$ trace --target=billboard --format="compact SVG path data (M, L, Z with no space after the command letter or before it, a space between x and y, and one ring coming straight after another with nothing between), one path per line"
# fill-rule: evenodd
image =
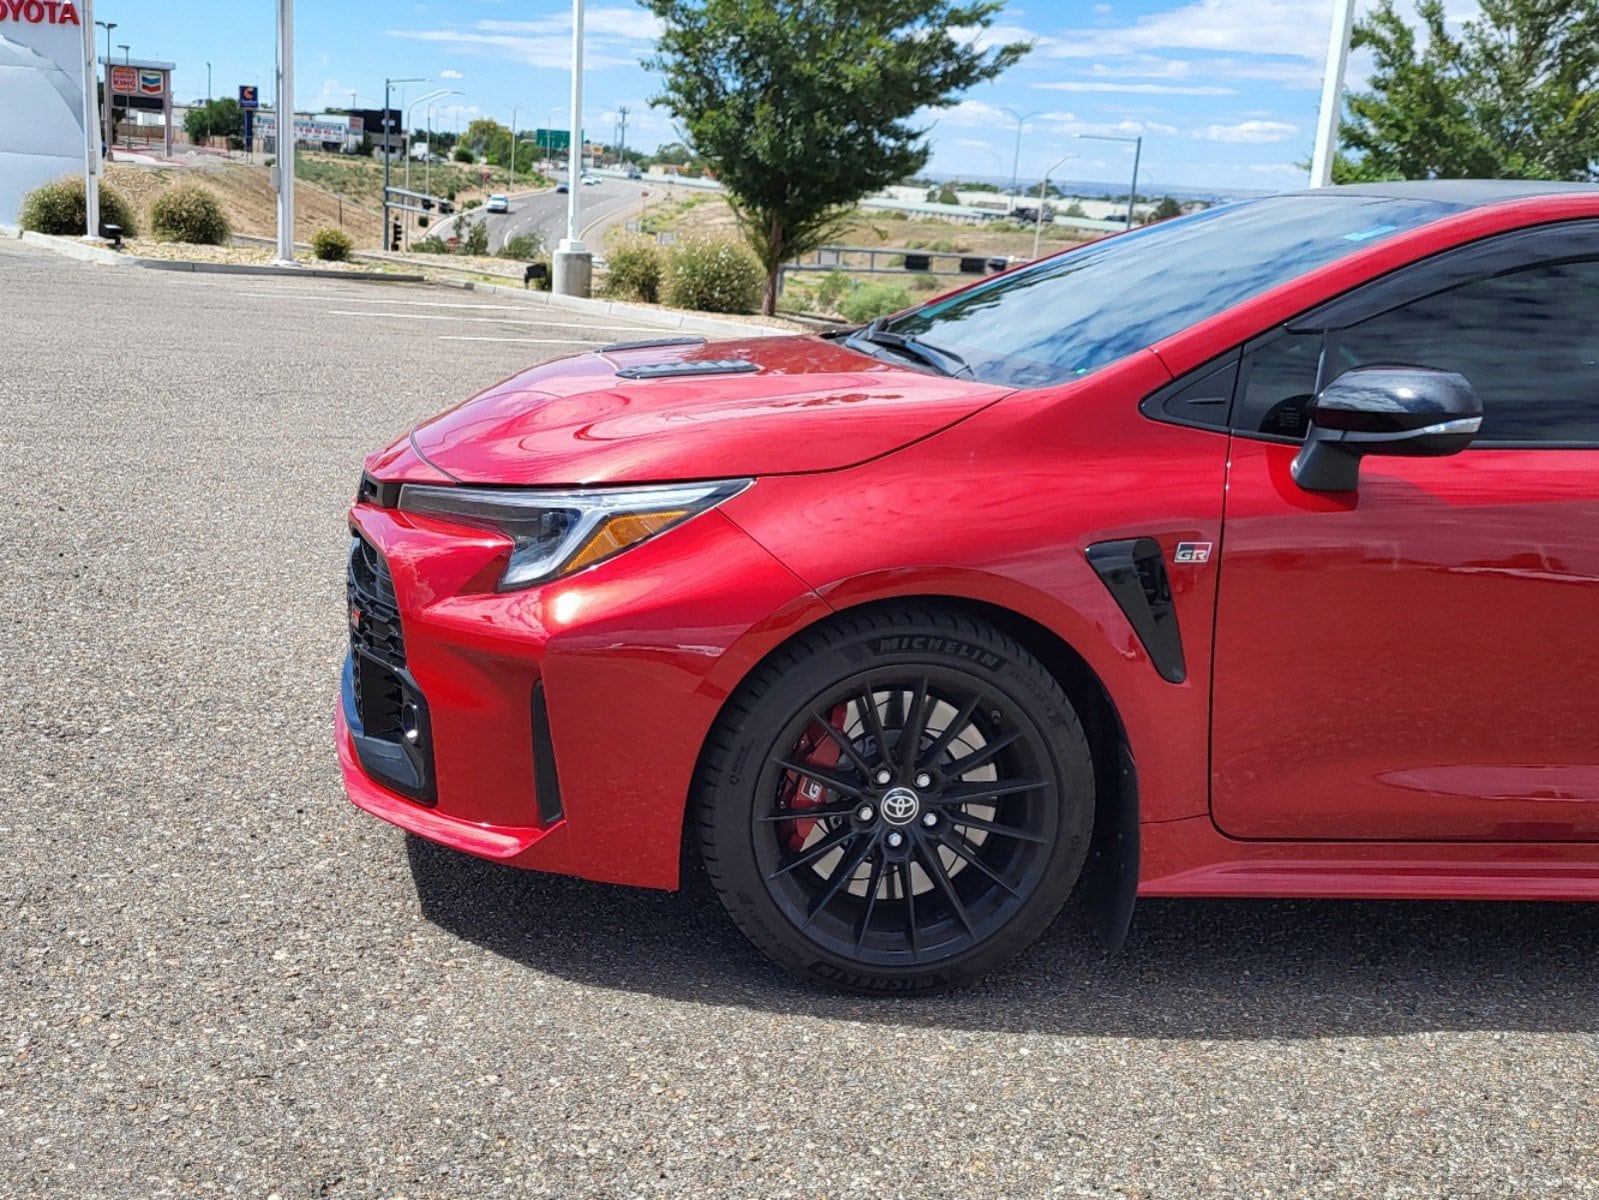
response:
M347 139L359 140L363 132L363 122L360 116L311 116L296 114L293 123L295 142L321 143L328 142L345 143ZM276 114L271 111L258 111L254 119L254 135L261 138L276 138Z
M71 174L83 175L85 167L84 84L86 48L82 19L72 0L55 3L29 2L0 4L0 115L24 114L25 119L0 119L0 223L15 224L23 196L38 185Z

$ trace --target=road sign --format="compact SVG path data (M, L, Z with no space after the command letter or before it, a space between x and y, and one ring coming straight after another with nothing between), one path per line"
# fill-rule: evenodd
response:
M238 101L242 110L253 110L259 107L258 87L254 85L240 85L238 89Z
M564 151L569 149L571 139L569 130L560 130L540 128L536 130L535 143L541 149L552 153Z

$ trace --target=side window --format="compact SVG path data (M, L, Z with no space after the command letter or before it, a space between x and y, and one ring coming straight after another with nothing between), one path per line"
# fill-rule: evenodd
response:
M1240 432L1303 439L1311 397L1347 369L1372 365L1404 365L1456 371L1471 381L1484 403L1484 427L1475 444L1599 444L1599 260L1542 264L1467 282L1407 302L1343 328L1325 332L1279 332L1245 348L1234 405L1234 428Z
M1327 336L1328 379L1352 367L1370 365L1412 365L1459 372L1473 384L1484 404L1484 425L1476 443L1599 443L1599 261L1545 265L1478 281L1409 303Z
M1300 333L1284 331L1256 342L1244 351L1235 402L1235 426L1239 431L1302 439L1306 434L1309 404L1317 392L1324 337L1320 332Z

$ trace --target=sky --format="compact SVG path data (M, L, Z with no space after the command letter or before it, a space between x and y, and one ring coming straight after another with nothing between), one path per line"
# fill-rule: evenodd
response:
M1019 177L1035 181L1057 160L1072 155L1051 179L1117 180L1131 171L1131 146L1074 135L1143 136L1142 179L1202 189L1288 189L1304 186L1314 131L1333 0L1015 0L980 38L991 42L1032 41L1032 53L994 82L971 90L953 107L921 113L932 146L931 175L1007 179L1012 173L1021 116ZM562 0L455 0L451 3L362 0L323 0L296 6L296 107L381 106L384 77L423 76L431 82L395 89L396 104L439 87L458 91L433 107L434 128L446 129L484 114L521 127L569 123L571 6ZM208 60L213 94L234 94L239 84L258 84L264 102L272 96L275 25L274 0L98 0L95 18L115 22L111 53L175 62L174 89L179 101L206 96ZM624 0L591 0L586 9L585 117L588 136L613 141L617 110L629 107L627 143L649 149L676 138L669 113L649 106L658 81L639 64L653 50L654 17ZM1370 66L1356 54L1348 78L1357 86ZM1452 17L1468 14L1470 0L1452 0ZM420 106L410 124L423 124Z

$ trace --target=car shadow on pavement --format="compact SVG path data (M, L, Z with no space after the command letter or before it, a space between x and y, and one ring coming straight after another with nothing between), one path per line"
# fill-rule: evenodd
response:
M1140 902L1127 946L1109 959L1098 950L1080 914L1071 909L1017 962L961 993L921 998L867 998L834 993L791 979L763 959L731 924L698 872L676 893L647 891L515 870L408 837L407 850L424 917L442 929L534 970L586 984L684 1001L918 1027L1147 1038L1299 1038L1464 1030L1599 1032L1599 905L1541 903L1165 900Z

